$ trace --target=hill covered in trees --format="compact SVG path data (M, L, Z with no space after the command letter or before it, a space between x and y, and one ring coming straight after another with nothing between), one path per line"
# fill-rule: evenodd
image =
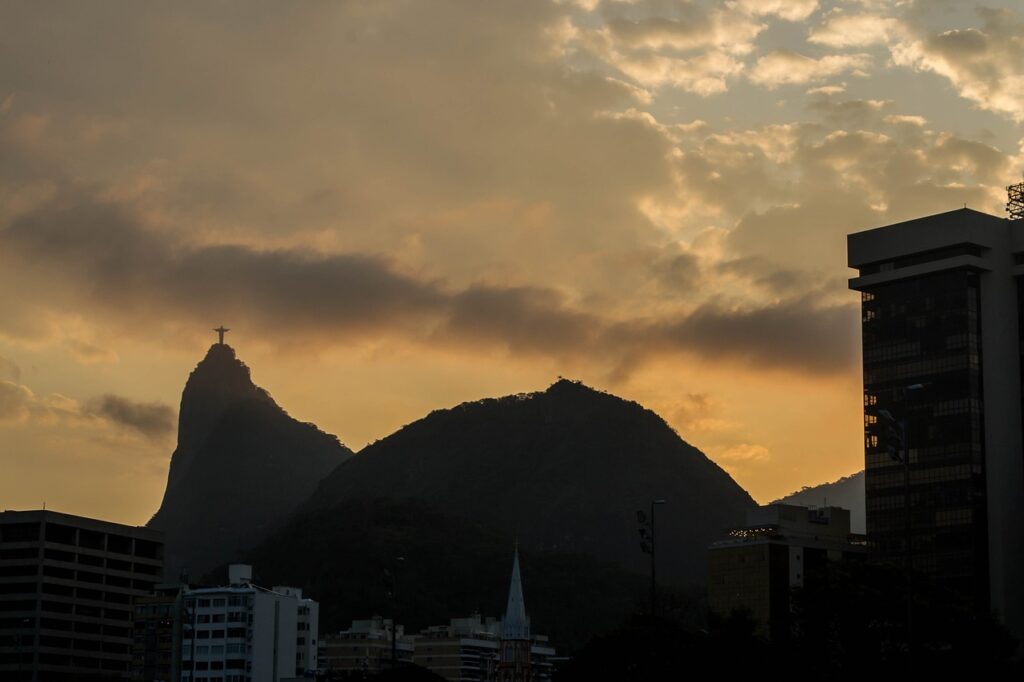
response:
M706 571L706 549L725 529L739 524L755 502L730 476L698 450L682 440L659 416L638 404L562 379L544 391L473 402L434 412L369 446L336 468L321 484L303 510L322 512L359 499L413 500L448 517L460 519L517 538L524 548L586 555L636 571L647 571L647 556L640 552L636 512L647 509L654 498L667 500L657 511L659 572L665 580L679 584L703 584Z

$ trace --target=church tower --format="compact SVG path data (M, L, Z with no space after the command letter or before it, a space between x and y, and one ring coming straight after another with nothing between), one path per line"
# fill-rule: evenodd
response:
M516 547L506 612L502 625L502 633L500 645L500 656L497 669L497 682L532 682L534 678L531 667L531 640L529 620L526 613L521 581L518 552Z

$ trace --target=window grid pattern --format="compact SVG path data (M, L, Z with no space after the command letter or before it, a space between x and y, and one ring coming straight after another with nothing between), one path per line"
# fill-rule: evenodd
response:
M864 355L866 500L868 541L875 557L900 564L906 556L906 499L903 464L892 457L893 438L888 423L878 415L885 409L902 425L905 440L903 453L910 461L909 501L914 569L929 574L981 606L987 599L987 544L984 469L985 456L979 282L977 272L957 270L880 285L862 293L862 328Z

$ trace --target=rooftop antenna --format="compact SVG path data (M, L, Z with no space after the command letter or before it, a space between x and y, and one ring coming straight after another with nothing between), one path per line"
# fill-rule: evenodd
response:
M1009 221L1019 221L1024 220L1024 181L1007 186L1007 199L1006 210L1009 216Z

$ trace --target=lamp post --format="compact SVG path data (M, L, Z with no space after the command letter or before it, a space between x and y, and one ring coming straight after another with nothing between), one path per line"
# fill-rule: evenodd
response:
M657 614L657 603L655 539L655 506L665 504L667 500L661 499L651 500L649 516L642 510L637 512L637 518L639 525L639 532L641 539L641 550L650 555L650 615L653 620Z
M392 620L391 633L391 669L397 668L398 661L397 654L397 570L399 565L404 562L405 557L395 557L395 571L385 569L384 572L387 593L391 601Z

